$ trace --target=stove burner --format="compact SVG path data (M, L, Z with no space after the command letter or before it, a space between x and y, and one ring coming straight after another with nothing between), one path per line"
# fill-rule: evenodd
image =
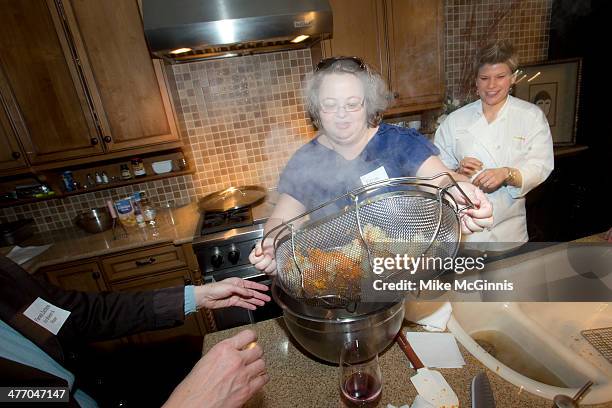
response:
M250 207L244 209L232 210L224 212L210 212L204 213L201 230L201 235L208 234L215 232L251 225L253 224L252 216Z

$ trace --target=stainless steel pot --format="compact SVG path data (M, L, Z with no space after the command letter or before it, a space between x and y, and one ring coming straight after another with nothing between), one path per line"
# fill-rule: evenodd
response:
M397 302L381 303L360 303L355 312L349 312L345 309L330 309L308 305L291 298L275 282L272 286L272 295L277 304L283 309L283 315L286 326L295 340L305 349L314 356L332 363L338 363L341 348L345 342L356 340L368 346L366 354L371 357L382 351L394 341L396 335L401 327L404 315L404 297L398 298Z
M100 207L91 209L80 214L75 219L75 224L86 231L92 233L99 233L108 230L112 225L112 219L106 207Z

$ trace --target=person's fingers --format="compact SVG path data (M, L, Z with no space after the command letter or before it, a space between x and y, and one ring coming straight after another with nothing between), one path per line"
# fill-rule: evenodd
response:
M277 265L275 260L272 260L270 263L264 270L265 273L273 276L277 274L276 273Z
M269 290L268 286L265 285L260 283L248 280L243 280L244 287L247 288L256 290L261 291L267 291Z
M252 330L246 329L231 337L226 340L236 349L241 350L251 343L255 342L257 339L257 334Z
M266 366L265 361L261 358L259 358L254 361L246 366L245 370L249 378L253 378L263 374L266 372Z
M243 362L245 366L249 365L260 359L263 355L263 349L258 343L248 344L248 347L244 347L240 352L241 357Z
M254 264L254 265L257 269L262 270L266 269L272 262L273 261L272 257L266 254L255 263Z
M464 224L469 231L472 232L479 232L483 230L484 228L475 223L474 219L470 216L464 215L463 220Z
M252 379L251 380L249 384L250 388L250 392L253 394L259 390L266 384L269 382L269 376L266 372Z
M249 310L256 310L257 306L253 305L242 299L237 297L235 298L231 298L229 301L229 306L238 307L243 308Z

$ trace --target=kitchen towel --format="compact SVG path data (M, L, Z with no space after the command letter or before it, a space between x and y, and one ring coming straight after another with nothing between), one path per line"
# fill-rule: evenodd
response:
M423 318L415 322L422 325L424 329L428 331L437 332L446 330L447 323L450 318L452 311L452 307L450 302L445 302L442 306L430 315Z
M435 333L409 332L405 333L407 339L422 362L426 367L439 368L460 368L466 364L456 342L454 335L450 333Z
M6 256L17 264L21 265L26 262L39 255L51 247L52 244L48 244L41 246L31 246L25 247L15 246Z

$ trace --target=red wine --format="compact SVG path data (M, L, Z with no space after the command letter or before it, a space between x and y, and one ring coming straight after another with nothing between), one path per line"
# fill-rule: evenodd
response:
M371 375L366 373L357 372L346 378L341 388L341 393L343 401L350 407L364 407L375 406L378 402L380 400L382 388L380 381Z

